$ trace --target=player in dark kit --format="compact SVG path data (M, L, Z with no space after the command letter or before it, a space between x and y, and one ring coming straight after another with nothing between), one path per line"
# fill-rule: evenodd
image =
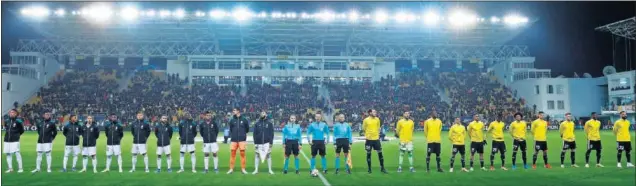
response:
M79 123L76 115L70 115L70 120L63 128L63 134L66 138L65 143L65 149L63 163L63 168L62 173L67 171L66 167L67 167L68 156L72 153L73 159L72 167L71 171L75 171L77 160L80 153L80 147L79 145L80 141L80 137L82 133L82 127Z
M41 171L42 155L46 154L47 166L47 172L51 172L52 157L51 156L52 146L52 142L57 135L57 131L56 124L55 120L51 119L51 112L45 112L43 116L45 118L37 123L36 122L38 135L37 148L36 169L31 172L34 173Z
M195 143L194 139L197 134L197 126L191 115L188 113L185 120L181 121L179 125L180 143L180 169L177 173L184 172L184 168L185 158L186 153L189 153L191 158L192 170L193 173L196 173L196 168Z
M217 122L212 117L213 113L209 112L205 112L205 119L199 122L199 128L200 134L203 139L204 164L204 173L208 173L209 161L209 157L211 153L213 157L214 169L214 173L218 173L218 158L217 153L219 149L217 142L217 136L219 132L219 126Z
M80 173L86 171L88 161L88 157L91 157L92 161L93 168L93 172L97 174L97 170L96 147L96 141L99 137L99 129L94 121L92 116L88 116L85 124L82 128L82 147L83 163L83 167Z
M132 123L131 132L133 136L132 159L132 168L129 172L135 172L137 160L137 155L142 155L144 159L145 168L145 172L148 173L149 171L148 162L147 149L147 145L146 143L151 131L150 126L148 121L144 119L143 113L137 113L137 119Z
M115 114L111 114L109 120L104 124L105 131L104 131L107 138L107 149L106 153L107 157L106 166L105 170L101 172L109 172L112 159L112 156L117 156L117 161L120 174L122 171L123 173L122 166L121 148L120 144L121 140L124 136L123 127L120 121L117 120L117 116Z
M170 142L172 138L173 134L173 129L168 122L168 118L166 115L162 115L159 123L155 127L155 136L157 139L157 148L156 152L157 156L157 166L156 173L161 173L162 155L166 155L167 171L172 173L171 166L172 162L171 155L171 149Z
M13 171L12 166L12 156L15 154L18 165L18 173L22 173L23 171L21 154L20 153L20 137L24 132L23 121L20 117L19 119L17 110L13 109L9 111L9 118L5 120L4 124L5 132L3 150L7 157L7 161L8 169L5 173L9 173Z

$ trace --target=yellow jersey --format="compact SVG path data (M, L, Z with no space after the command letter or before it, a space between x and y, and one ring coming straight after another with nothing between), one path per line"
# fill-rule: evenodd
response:
M600 133L600 125L601 125L599 120L589 119L585 124L584 129L587 136L588 140L596 141L600 141L601 140Z
M563 140L568 142L572 142L575 141L574 126L575 128L574 122L572 121L568 121L566 120L561 123L559 128L560 130L560 134Z
M380 129L380 119L377 117L368 117L363 120L363 124L362 128L363 128L365 134L365 138L368 140L377 140L379 139Z
M630 123L628 120L620 119L617 121L616 121L613 127L613 131L616 136L616 140L619 142L630 142L631 140L630 132L629 131Z
M526 122L522 120L523 121L513 121L510 125L510 126L509 130L514 140L525 140L526 138L527 124Z
M488 130L491 134L492 140L497 141L504 141L504 131L505 125L503 122L499 121L494 121L490 123L488 127Z
M480 121L473 121L469 123L467 130L472 142L483 142L484 140L483 129L484 131L484 123Z
M534 140L537 141L546 141L547 139L546 135L547 131L547 123L545 120L539 119L535 119L531 124L531 131L534 137Z
M441 136L442 124L441 120L437 119L429 118L431 119L426 120L425 124L424 131L427 141L427 143L441 143Z
M401 119L397 122L396 131L399 136L400 142L406 143L407 142L412 142L413 138L414 124L413 120L407 119Z
M465 145L465 137L466 129L463 125L459 124L453 124L450 129L449 132L449 138L451 141L453 145Z

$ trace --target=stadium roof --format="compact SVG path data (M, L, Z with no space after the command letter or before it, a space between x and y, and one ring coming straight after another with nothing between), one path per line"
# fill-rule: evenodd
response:
M114 55L137 56L186 55L284 55L307 56L373 56L389 58L398 58L439 59L443 60L476 58L498 60L508 57L529 55L526 46L509 46L503 45L535 21L512 28L508 25L484 23L461 29L454 28L448 25L426 26L422 23L399 23L389 20L384 24L360 21L355 23L344 21L333 21L327 22L311 19L296 18L292 19L252 19L243 23L232 19L212 19L207 16L192 16L176 19L139 19L134 22L114 21L107 23L98 23L77 17L52 17L45 20L39 20L27 18L22 19L47 39L41 40L21 40L15 51L36 51L53 55L92 55L109 56Z
M608 24L603 26L598 27L594 30L609 32L615 35L633 40L636 40L636 17L632 17L627 19Z

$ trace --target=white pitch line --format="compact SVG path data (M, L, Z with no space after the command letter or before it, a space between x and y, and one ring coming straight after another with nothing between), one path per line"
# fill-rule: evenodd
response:
M322 172L321 174L319 170L318 172L318 176L321 180L325 186L331 186L331 185L322 174ZM306 160L309 164L311 164L310 160L301 149L300 153Z

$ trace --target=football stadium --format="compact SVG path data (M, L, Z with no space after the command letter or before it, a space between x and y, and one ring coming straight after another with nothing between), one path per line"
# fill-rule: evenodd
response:
M636 185L635 153L636 95L636 2L126 2L2 2L2 170L1 185L413 185Z

